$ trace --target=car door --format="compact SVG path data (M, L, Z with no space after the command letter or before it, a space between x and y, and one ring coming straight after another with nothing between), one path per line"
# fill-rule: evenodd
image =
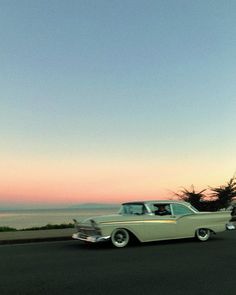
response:
M176 203L177 204L172 204L172 212L174 217L176 221L176 234L175 232L176 238L178 238L190 237L194 236L195 228L195 224L197 221L195 217L196 214L189 208L185 205Z
M162 216L152 214L146 215L144 215L143 223L144 225L144 237L145 241L151 241L169 239L174 238L176 234L176 217L172 213L170 204L165 204L165 206L168 206L170 210L170 214Z

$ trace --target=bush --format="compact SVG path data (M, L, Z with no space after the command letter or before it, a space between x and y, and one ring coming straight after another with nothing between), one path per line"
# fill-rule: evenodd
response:
M17 229L5 226L0 227L0 232L8 232L23 231L38 230L42 230L57 229L74 228L74 224L72 223L68 223L70 224L60 224L58 225L48 224L44 226L40 227L34 227L22 229L21 230L17 230Z
M0 232L8 232L17 231L17 229L5 226L1 226L3 227L0 227Z
M40 227L34 227L23 229L22 229L23 231L36 230L43 230L58 229L73 228L74 226L74 224L72 223L68 223L70 224L61 224L57 225L53 224L48 224L44 226Z

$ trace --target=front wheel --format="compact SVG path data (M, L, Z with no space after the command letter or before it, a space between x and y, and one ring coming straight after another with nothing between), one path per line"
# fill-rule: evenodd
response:
M114 246L117 247L121 248L126 246L129 242L130 238L130 236L127 230L125 229L115 229L112 233L111 237L111 241Z
M196 232L196 236L198 240L203 241L207 241L210 237L211 233L209 229L207 229L201 228L202 229L198 229Z

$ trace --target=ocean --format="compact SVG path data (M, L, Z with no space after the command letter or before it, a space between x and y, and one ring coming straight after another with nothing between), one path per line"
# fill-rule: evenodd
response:
M114 208L96 209L90 208L88 209L34 209L28 210L30 209L24 210L4 210L0 211L0 227L5 226L14 228L19 229L44 226L48 224L54 224L73 223L73 219L77 219L79 221L85 218L92 216L96 216L110 214L114 214L118 212L118 208Z

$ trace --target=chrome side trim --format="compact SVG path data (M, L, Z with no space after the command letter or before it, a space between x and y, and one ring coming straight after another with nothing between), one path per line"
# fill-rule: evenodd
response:
M176 220L171 220L168 219L164 220L145 220L129 221L118 221L110 222L112 221L106 222L101 222L99 223L105 225L120 224L129 224L142 223L140 224L147 223L176 223Z

